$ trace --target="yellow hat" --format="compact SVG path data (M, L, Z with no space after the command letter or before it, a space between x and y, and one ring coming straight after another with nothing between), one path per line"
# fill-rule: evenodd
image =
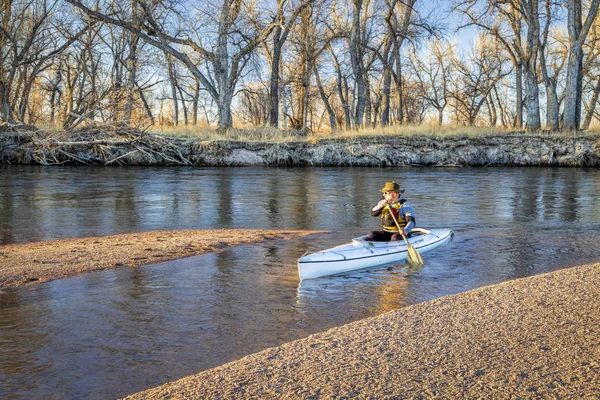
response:
M403 193L404 191L404 189L400 189L400 185L394 181L389 181L391 182L386 182L384 186L381 190L381 192L385 193L386 192L394 192Z

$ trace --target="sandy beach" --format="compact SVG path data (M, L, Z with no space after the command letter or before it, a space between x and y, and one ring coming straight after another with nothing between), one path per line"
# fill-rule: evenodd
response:
M600 264L592 264L502 283L400 309L333 329L251 355L227 364L129 396L128 399L290 399L371 398L382 399L415 398L600 398ZM130 267L213 251L218 251L232 245L274 239L293 239L317 232L308 231L231 230L194 230L190 231L162 231L0 246L0 290L18 287L103 269Z
M600 264L593 264L498 284L412 306L353 323L257 353L219 367L132 395L128 399L358 399L489 398L497 399L520 398L600 398Z
M187 230L157 231L107 236L59 240L0 246L0 291L6 289L78 275L86 272L127 267L132 267L211 252L218 251L233 245L245 243L255 243L266 240L299 238L317 232L313 231L242 230L241 230L225 229L221 230Z

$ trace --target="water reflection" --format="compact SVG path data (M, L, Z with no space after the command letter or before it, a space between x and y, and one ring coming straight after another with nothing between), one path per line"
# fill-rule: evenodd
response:
M438 227L467 225L475 220L498 226L513 224L520 225L534 222L544 224L599 222L600 206L596 200L600 192L600 172L596 170L573 169L499 168L475 169L413 169L327 168L320 169L220 168L129 168L54 168L0 165L0 244L81 236L94 236L159 229L233 228L312 229L371 229L374 223L367 211L378 199L381 182L397 178L407 190L406 194L415 206L420 226Z

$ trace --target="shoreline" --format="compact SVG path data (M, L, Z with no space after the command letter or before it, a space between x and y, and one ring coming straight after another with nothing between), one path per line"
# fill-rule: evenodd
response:
M32 284L79 275L88 272L126 267L133 267L211 252L220 251L233 245L257 243L266 240L281 239L288 240L322 232L322 231L276 230L222 229L218 230L177 230L155 231L97 237L76 238L0 246L0 293L6 289L12 289Z
M62 132L60 141L52 137L48 138L41 133L13 130L0 135L0 164L27 165L147 166L183 166L206 167L241 166L299 167L313 166L328 167L389 167L393 166L474 167L501 166L530 167L600 167L600 134L570 136L546 134L525 134L521 131L472 137L466 134L445 136L435 134L409 135L375 135L289 141L256 141L222 140L204 141L192 138L183 139L150 134L128 129L105 129L90 127L78 132Z
M126 399L201 398L379 398L537 398L587 398L600 397L600 262L505 282L411 306L352 323L256 353L233 362L150 389L130 395Z

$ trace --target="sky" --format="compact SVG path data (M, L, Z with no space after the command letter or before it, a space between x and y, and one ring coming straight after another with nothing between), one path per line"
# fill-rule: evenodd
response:
M477 29L473 27L462 28L460 31L456 32L456 30L460 25L464 24L464 20L458 15L451 13L453 0L417 0L417 2L421 4L421 9L424 10L424 15L431 13L443 23L447 29L445 38L451 41L454 39L460 49L469 49L471 48L477 34Z

